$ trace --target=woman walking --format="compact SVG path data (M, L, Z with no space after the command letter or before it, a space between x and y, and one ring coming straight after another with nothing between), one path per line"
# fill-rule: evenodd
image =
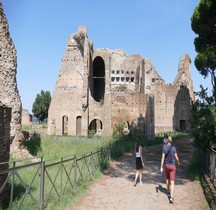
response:
M138 185L137 184L138 178L139 176L140 186L142 183L142 171L144 164L143 156L142 154L142 150L141 143L139 139L137 139L135 146L136 163L136 168L135 181L134 186Z
M174 197L173 199L174 191L174 184L176 172L176 162L179 166L180 163L175 146L172 145L172 139L169 135L168 139L168 143L163 146L161 161L161 168L160 170L162 174L163 170L163 167L165 167L166 180L167 190L169 192L167 192L169 199L170 203L174 203Z

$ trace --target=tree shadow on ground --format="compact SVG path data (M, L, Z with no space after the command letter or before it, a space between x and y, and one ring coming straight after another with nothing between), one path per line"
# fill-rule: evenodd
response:
M29 152L31 155L36 156L39 150L40 152L41 148L41 138L40 134L34 133L29 139L25 139L23 143L23 144Z
M165 174L160 174L159 169L160 171L160 165L162 149L163 145L154 145L156 146L147 147L143 148L143 152L144 160L145 165L143 171L143 183L151 183L157 186L161 183L165 183ZM188 172L188 167L193 151L192 138L183 138L178 140L173 143L176 147L178 155L180 159L181 164L177 168L175 184L177 185L181 185L191 181ZM104 175L112 177L120 177L128 179L128 181L133 182L135 178L135 156L131 153L126 153L122 156L113 164L104 171Z

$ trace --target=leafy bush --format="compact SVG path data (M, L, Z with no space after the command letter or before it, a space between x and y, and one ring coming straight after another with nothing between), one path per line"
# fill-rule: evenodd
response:
M213 147L211 148L216 148L216 106L212 105L212 101L211 97L208 97L206 91L208 89L203 89L201 86L202 90L198 94L200 98L192 105L193 122L192 120L193 128L192 134L194 137L194 146L200 148L208 148Z
M119 137L124 136L124 122L120 121L121 122L116 123L115 127L113 131L113 136L116 137L121 138Z

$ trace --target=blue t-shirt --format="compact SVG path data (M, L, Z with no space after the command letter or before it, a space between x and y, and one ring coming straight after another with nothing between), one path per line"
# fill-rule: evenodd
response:
M173 165L175 166L175 158L174 156L176 152L176 150L175 146L169 145L171 144L167 144L163 146L162 154L163 152L165 155L165 157L164 164ZM169 153L167 156L168 151L169 151ZM170 152L169 150L170 149Z

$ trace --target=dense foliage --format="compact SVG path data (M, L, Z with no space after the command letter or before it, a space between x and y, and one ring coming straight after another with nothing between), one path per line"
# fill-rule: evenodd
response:
M32 110L33 114L39 121L40 122L44 122L48 117L48 111L51 100L51 96L49 91L45 91L41 90L41 94L37 94L35 101L34 101Z
M204 89L201 85L201 91L196 94L200 97L194 103L192 107L193 120L192 125L193 123L193 131L194 141L194 145L199 148L210 148L208 147L216 148L216 106L213 105L213 101L212 97L208 97L207 94L207 89Z
M194 62L197 69L200 73L202 75L206 78L209 74L211 77L211 81L213 88L213 96L216 104L216 86L215 88L216 82L216 27L216 1L214 0L200 0L200 2L195 9L193 14L191 18L191 25L192 29L196 34L197 35L195 39L194 40L195 49L198 54L196 55L195 60Z
M195 49L197 53L194 63L197 69L200 73L205 78L210 75L211 79L212 89L212 96L207 96L207 88L205 89L201 86L200 92L196 93L198 99L194 102L192 107L193 121L192 120L193 127L194 145L199 148L207 148L211 147L216 148L216 140L215 136L216 130L216 70L216 8L216 0L200 0L200 3L195 7L194 12L191 18L191 25L192 29L197 35L194 40Z

